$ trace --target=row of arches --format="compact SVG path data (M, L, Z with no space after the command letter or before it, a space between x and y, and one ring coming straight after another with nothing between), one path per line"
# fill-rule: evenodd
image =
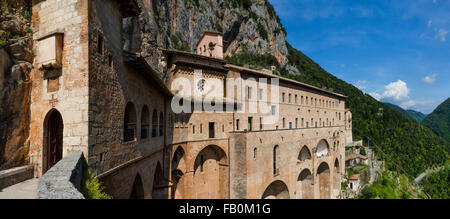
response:
M141 112L140 129L140 139L144 140L149 138L152 137L164 136L164 112L157 113L159 112L155 109L150 118L150 111L147 105L144 105ZM125 109L124 118L123 141L126 142L133 141L137 139L137 115L135 106L132 102L128 102Z
M316 157L319 158L323 157L328 155L331 149L328 143L325 139L321 139L323 140L320 140L316 148L315 153ZM280 149L279 145L275 145L273 149L273 173L275 176L279 174L280 160L281 160L280 155ZM298 161L303 162L307 161L312 159L312 155L311 151L308 146L304 145L301 149L297 159ZM255 147L254 152L254 158L256 158L257 149ZM336 151L336 143L333 148L333 151Z
M315 198L315 183L314 179L317 178L318 182L319 198L322 199L330 199L333 191L336 194L340 189L340 178L339 161L340 160L336 159L334 164L333 185L330 184L331 180L330 168L327 162L322 162L317 169L314 176L310 169L305 169L301 171L297 179L294 198L299 199L311 199ZM290 199L290 193L287 185L281 180L278 180L271 183L265 190L262 195L262 199Z
M165 188L163 177L163 171L159 162L158 162L156 166L156 167L153 178L152 197L154 199L161 199L165 198L164 188ZM145 198L146 190L145 192L143 181L141 177L141 174L138 172L135 177L132 186L130 194L130 199L143 199Z

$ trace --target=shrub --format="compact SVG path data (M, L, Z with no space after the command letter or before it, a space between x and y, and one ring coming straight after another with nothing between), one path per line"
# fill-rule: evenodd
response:
M87 200L88 199L112 199L112 197L104 192L104 187L97 177L95 177L92 173L90 169L85 175L83 179L82 185L81 192Z

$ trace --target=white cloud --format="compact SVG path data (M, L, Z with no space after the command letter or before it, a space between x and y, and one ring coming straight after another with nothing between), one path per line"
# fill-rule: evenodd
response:
M431 74L433 75L426 76L426 77L422 79L422 81L428 84L433 84L436 80L437 74Z
M360 80L356 82L355 85L358 89L362 90L367 88L367 81L363 80Z
M370 95L378 101L380 101L382 97L381 95L375 92L370 93L368 94Z
M404 100L409 98L409 95L410 89L408 88L406 83L400 80L396 81L398 82L393 82L386 86L385 89L385 90L382 96L382 99L392 99L396 101L399 101Z
M411 99L409 95L410 91L405 82L398 80L397 82L393 82L384 87L384 90L382 94L375 92L369 93L372 97L379 101L385 102L389 102L400 106L405 109L411 109L428 112L429 110L424 108L430 104L430 100L417 100Z
M448 30L442 28L438 30L438 37L440 40L440 41L444 42L446 41L446 37L449 32Z

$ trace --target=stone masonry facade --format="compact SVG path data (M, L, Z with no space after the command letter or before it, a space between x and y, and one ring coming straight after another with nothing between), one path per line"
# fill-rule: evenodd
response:
M281 77L266 70L256 70L228 64L223 59L223 47L221 34L207 31L198 44L202 48L197 54L173 50L161 50L164 55L160 65L165 66L163 74L156 71L140 56L139 26L135 20L140 11L136 1L102 0L46 0L33 2L33 22L35 50L48 52L49 57L36 57L31 77L33 85L31 101L30 161L34 168L36 177L40 177L56 163L72 151L82 152L86 159L88 168L104 182L107 193L118 199L138 198L177 199L250 199L273 198L290 199L339 198L345 163L345 146L351 138L351 112L345 109L345 96ZM177 112L173 105L192 106L207 100L215 100L216 106L222 103L210 96L223 98L223 107L233 110L216 111L207 109ZM280 83L262 87L251 80L274 79ZM251 112L263 102L268 110L261 112ZM184 93L179 90L189 87L194 93ZM238 84L229 85L229 78ZM272 123L267 118L277 118Z

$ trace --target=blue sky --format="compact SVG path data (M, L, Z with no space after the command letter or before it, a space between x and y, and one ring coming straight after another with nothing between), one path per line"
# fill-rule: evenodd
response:
M289 43L309 56L330 73L358 87L365 92L384 102L390 102L401 106L407 109L412 109L426 113L432 112L436 107L450 96L450 1L446 0L330 0L269 0L274 6L288 34L287 39Z

